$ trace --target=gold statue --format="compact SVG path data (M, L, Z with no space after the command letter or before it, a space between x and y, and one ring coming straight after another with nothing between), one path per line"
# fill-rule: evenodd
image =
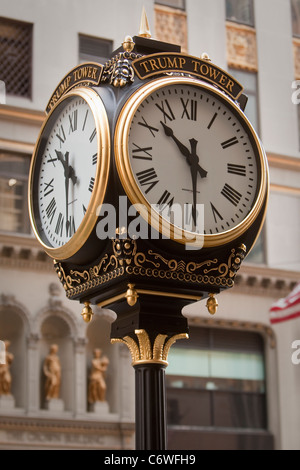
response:
M59 398L60 387L61 381L61 367L59 358L57 355L58 345L52 343L48 356L45 358L43 370L46 377L45 390L45 397L47 401L53 399Z
M88 400L90 404L97 402L104 402L105 400L106 392L105 373L107 369L109 362L108 358L105 356L101 357L102 351L101 349L94 349L93 353L94 357L92 361L92 365L91 372L89 378Z
M3 395L11 395L11 386L12 380L10 370L10 366L13 361L14 357L12 353L8 352L8 348L10 345L10 341L5 340L7 341L4 341L5 346L6 354L5 353L6 360L5 364L0 364L0 396Z

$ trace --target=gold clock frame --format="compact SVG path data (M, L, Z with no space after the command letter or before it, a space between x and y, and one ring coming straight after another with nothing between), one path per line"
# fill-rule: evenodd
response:
M34 233L39 242L50 257L59 260L65 260L70 258L76 254L83 246L89 237L94 227L97 220L97 209L103 202L107 187L110 163L110 134L109 123L105 107L101 98L96 91L86 87L81 87L72 90L65 94L61 98L50 111L45 120L40 131L33 153L29 175L29 183L28 200L30 221ZM34 209L34 199L36 196L34 193L34 181L36 165L42 141L43 134L46 127L53 115L65 100L71 97L76 97L84 99L87 103L93 115L95 123L97 136L97 147L98 159L96 171L94 188L85 214L76 232L70 240L60 247L52 247L43 240L39 232L37 220L37 216Z
M223 92L208 83L193 78L192 77L172 77L160 78L147 83L132 94L123 107L117 121L114 138L114 149L116 166L120 180L127 195L132 204L136 206L140 215L160 233L169 236L174 242L201 248L221 246L234 241L249 229L258 216L268 195L269 187L269 178L266 154L253 127L241 109ZM236 112L247 126L256 146L259 159L258 163L260 175L259 187L254 205L244 220L234 227L226 231L215 234L198 234L187 231L172 224L155 211L151 210L151 205L138 186L131 167L128 149L128 143L131 124L135 113L144 100L153 93L163 88L175 84L192 85L209 90Z

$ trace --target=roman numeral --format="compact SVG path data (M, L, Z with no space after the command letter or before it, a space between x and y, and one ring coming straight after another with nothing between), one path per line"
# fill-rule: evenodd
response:
M44 183L45 186L44 191L44 196L46 196L50 194L52 191L53 193L54 188L53 184L52 184L54 180L54 178L52 178L52 180L48 183Z
M227 172L231 174L233 174L241 176L246 176L246 166L244 165L229 164L231 163L227 164Z
M138 172L136 175L141 186L148 186L147 190L145 192L146 195L150 190L152 190L155 185L160 181L156 179L157 175L154 169L155 168L149 168L149 169Z
M95 128L89 138L89 139L90 142L91 144L94 139L96 135L96 128Z
M69 134L77 130L77 122L78 110L76 109L68 116L69 118L69 123L70 125L69 130Z
M63 125L61 125L58 130L58 134L57 132L56 137L59 139L60 143L60 148L61 146L64 142L65 142L66 138L64 130Z
M159 132L159 129L156 128L148 124L144 118L143 116L142 118L143 122L138 122L138 125L142 126L148 129L151 133L154 138L155 136L155 132Z
M76 231L75 227L75 223L74 216L70 216L66 223L66 233L67 237L71 237L75 232Z
M165 124L167 121L167 119L171 121L175 120L175 117L173 112L169 104L168 100L165 99L165 100L161 102L161 106L158 104L157 103L155 104L158 109L163 113ZM165 105L167 109L167 111L166 112Z
M84 131L86 124L87 119L89 110L87 110L85 116L83 124L82 131Z
M181 102L183 106L184 109L181 117L183 120L184 116L186 116L188 120L192 120L196 121L197 119L197 101L195 100L191 100L187 99L186 102L181 98Z
M62 214L63 213L59 213L59 214L55 230L55 233L61 237L62 235L63 230L64 218Z
M136 148L132 150L133 156L132 154L132 158L144 160L152 160L152 155L148 152L152 150L152 147L148 147L142 148L137 145L138 144L133 143L133 144ZM140 153L140 155L137 155L137 153Z
M237 206L242 196L241 194L229 185L227 184L225 184L223 190L222 188L221 194L230 202L235 206Z
M166 190L165 190L163 194L159 200L157 204L158 205L168 205L171 209L171 207L174 203L174 197L171 197L171 193Z
M230 139L227 139L229 140L222 142L224 143L221 143L222 148L225 149L226 149L232 146L233 145L237 144L239 142L237 138L238 137L234 137Z
M85 206L84 205L83 203L82 205L83 212L84 216L87 210Z
M97 153L93 155L92 156L92 165L96 165L97 164L98 154Z
M54 168L55 166L55 161L57 161L57 158L51 158L51 155L50 157L47 161L47 163L53 163Z
M207 129L210 129L212 126L214 122L218 115L218 113L215 113L208 125Z
M221 215L212 203L210 202L215 222L216 223L218 223L217 218L219 218L222 222L223 218L222 215Z
M91 192L93 191L95 180L92 176L89 183L88 191L89 190Z
M52 222L57 208L55 199L54 196L48 205L46 209L46 214L51 224Z

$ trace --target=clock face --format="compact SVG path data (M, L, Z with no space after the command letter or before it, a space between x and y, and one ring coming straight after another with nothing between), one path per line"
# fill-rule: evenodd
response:
M261 191L263 170L263 158L256 134L242 112L225 95L209 85L188 78L186 79L165 79L146 86L136 99L136 105L126 107L119 123L124 118L128 125L121 138L123 145L116 145L119 172L131 201L146 204L148 215L151 206L151 222L160 230L161 224L168 220L172 228L171 237L182 243L193 234L199 238L199 244L220 244L224 242L224 235L232 234L249 217L257 203ZM121 134L122 123L117 130Z
M109 144L104 142L109 134L106 116L102 102L99 96L91 90L82 89L71 92L60 101L48 117L40 135L34 155L30 181L31 205L30 211L35 232L37 236L51 255L57 258L67 258L72 255L82 246L90 232L95 218L96 206L101 204L106 186L108 170L108 150Z

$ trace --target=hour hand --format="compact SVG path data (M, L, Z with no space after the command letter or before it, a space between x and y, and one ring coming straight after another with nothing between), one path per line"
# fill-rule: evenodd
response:
M55 150L58 160L61 162L65 170L66 166L66 162L63 156L62 152Z
M75 172L72 166L69 165L69 152L66 152L65 157L63 156L62 152L55 150L58 160L61 161L62 164L64 168L64 173L66 178L71 179L74 185L75 185L77 181L77 177L75 174Z
M172 139L176 144L180 151L182 155L186 157L188 163L191 167L193 161L193 165L195 169L194 161L194 157L185 145L180 142L175 136L173 130L161 121L161 123L164 129L166 136L171 137ZM202 168L197 161L197 165L196 172L198 172L202 178L206 177L207 175L207 171Z
M165 133L167 137L171 137L178 147L181 153L187 158L189 158L190 154L190 153L187 147L180 142L174 135L174 133L172 129L166 125L161 121L161 123L164 129Z

